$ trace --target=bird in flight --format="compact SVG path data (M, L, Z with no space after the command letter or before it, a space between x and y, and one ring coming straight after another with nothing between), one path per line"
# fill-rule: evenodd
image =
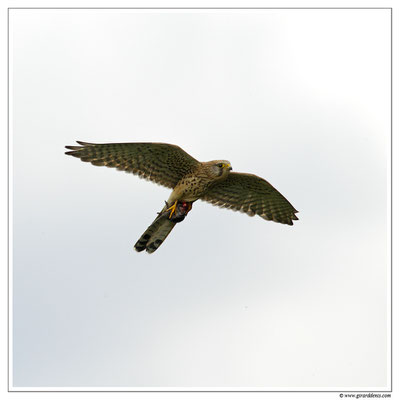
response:
M66 146L69 151L64 154L79 158L94 165L111 167L131 173L164 186L173 190L161 211L137 242L134 247L138 252L145 250L149 253L156 251L177 223L183 221L191 209L194 202L199 199L221 207L243 212L251 216L258 215L264 219L284 224L293 225L293 220L298 220L296 215L297 211L284 196L265 180L253 174L232 172L232 167L229 161L223 160L218 160L206 162L199 162L179 147L175 145L163 143L115 143L97 144L78 141L79 146Z

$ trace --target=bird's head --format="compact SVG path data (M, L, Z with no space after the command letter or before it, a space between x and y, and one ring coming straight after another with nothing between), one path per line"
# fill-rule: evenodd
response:
M227 177L229 173L232 169L231 164L229 161L225 160L215 160L207 163L208 165L208 171L210 175L214 178L222 179Z

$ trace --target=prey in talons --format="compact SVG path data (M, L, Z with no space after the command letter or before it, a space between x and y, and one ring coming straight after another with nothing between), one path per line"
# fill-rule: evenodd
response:
M136 243L134 247L136 251L140 252L145 250L149 253L152 253L158 249L170 232L176 224L183 221L192 207L192 202L188 202L180 200L176 200L171 206L166 201L165 205L157 217Z
M167 202L165 202L166 206L160 213L157 213L161 216L167 216L170 221L177 223L182 222L192 208L192 202L178 201L177 199L170 207Z

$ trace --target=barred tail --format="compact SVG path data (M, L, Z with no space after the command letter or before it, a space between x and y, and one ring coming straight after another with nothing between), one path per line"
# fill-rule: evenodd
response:
M137 242L134 247L136 251L140 252L145 250L149 253L152 253L158 249L158 248L163 242L177 223L168 218L168 217L165 213L159 215L147 229L140 238Z

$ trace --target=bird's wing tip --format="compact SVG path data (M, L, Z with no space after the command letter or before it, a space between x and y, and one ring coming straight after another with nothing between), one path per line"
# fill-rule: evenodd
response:
M91 146L95 144L93 143L86 142L82 141L77 141L79 140L76 141L79 145L84 146Z

